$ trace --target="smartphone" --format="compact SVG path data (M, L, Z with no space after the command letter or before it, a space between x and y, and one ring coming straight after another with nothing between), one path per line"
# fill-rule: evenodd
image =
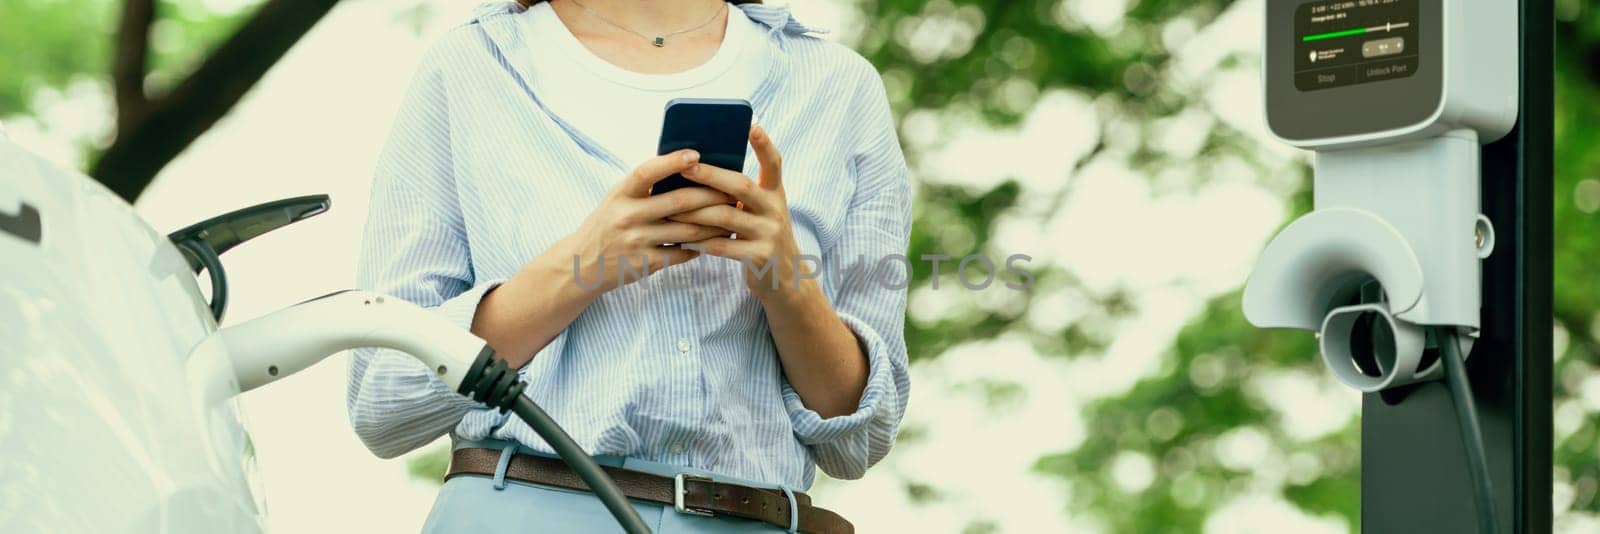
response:
M752 117L752 108L746 100L736 99L679 98L669 101L665 108L665 115L658 148L658 156L682 149L693 149L699 152L702 163L737 172L743 171ZM678 174L674 174L657 182L652 188L651 195L661 194L685 187L704 187Z

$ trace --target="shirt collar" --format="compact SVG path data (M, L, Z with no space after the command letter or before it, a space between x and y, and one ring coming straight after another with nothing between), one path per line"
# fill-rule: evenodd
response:
M798 35L808 33L827 33L829 30L810 27L799 21L792 13L788 5L774 6L764 4L749 3L738 5L748 17L767 26L773 30L778 30L787 34Z

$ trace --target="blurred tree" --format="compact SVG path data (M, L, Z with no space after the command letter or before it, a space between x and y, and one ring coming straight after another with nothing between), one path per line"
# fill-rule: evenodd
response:
M1040 96L1054 90L1086 95L1095 102L1101 126L1097 143L1048 190L1022 192L1014 182L986 192L941 185L937 170L919 165L916 175L932 182L921 190L912 255L957 249L960 244L939 239L965 226L981 250L993 252L990 229L997 218L1019 214L1045 219L1062 206L1083 169L1100 160L1112 161L1158 181L1186 175L1191 182L1158 184L1178 192L1201 186L1221 161L1244 161L1256 174L1270 178L1286 170L1261 154L1254 141L1222 120L1213 120L1202 147L1193 155L1168 153L1156 139L1174 116L1197 111L1214 116L1205 98L1216 74L1254 68L1254 56L1220 55L1197 76L1179 75L1179 51L1188 38L1205 31L1233 3L1229 0L1108 2L1121 16L1107 23L1098 2L1065 0L958 2L866 1L860 5L868 25L856 47L883 70L900 116L973 111L991 126L1006 128L1024 119ZM1236 294L1219 297L1178 338L1156 375L1142 380L1126 392L1090 404L1085 413L1087 439L1077 448L1041 458L1035 466L1043 475L1064 480L1072 497L1063 510L1092 518L1113 532L1186 532L1200 530L1208 516L1234 496L1253 491L1273 491L1310 512L1355 515L1358 501L1355 455L1360 444L1353 424L1341 424L1338 431L1301 444L1287 435L1251 383L1252 376L1276 370L1320 378L1311 338L1256 330L1243 321ZM1057 266L1048 271L1062 284L1033 291L1079 291L1078 320L1055 331L1040 331L1024 320L1032 302L997 312L975 307L933 324L908 320L909 346L915 359L936 358L953 345L1004 334L1025 336L1043 354L1069 357L1100 353L1117 334L1120 320L1135 312L1126 294L1095 295ZM1263 458L1233 459L1217 449L1240 446L1240 440L1254 440L1253 449L1303 453L1299 462L1313 464L1292 477L1303 485L1290 487L1259 473ZM944 53L929 52L919 32L942 25L970 38L970 45ZM1125 487L1115 478L1115 466L1129 462L1146 464L1155 478L1141 487ZM1304 171L1290 167L1288 188L1276 183L1303 210L1309 205ZM974 202L1002 191L1013 203ZM1050 199L1030 205L1014 202L1020 196ZM926 273L918 273L913 292L928 282ZM981 518L967 527L985 530Z
M254 9L222 14L212 13L201 0L137 0L78 2L47 0L0 0L0 47L8 51L0 62L0 116L28 111L39 88L64 85L88 77L110 80L116 112L114 137L90 166L90 174L131 203L168 163L226 114L299 39L338 2L334 0L266 0Z

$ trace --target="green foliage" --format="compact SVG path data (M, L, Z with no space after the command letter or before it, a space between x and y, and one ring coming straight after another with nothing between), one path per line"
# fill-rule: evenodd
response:
M993 127L1008 127L1027 115L1041 94L1058 89L1093 96L1106 116L1102 121L1151 127L1152 122L1201 104L1193 92L1164 85L1162 68L1172 56L1161 44L1163 27L1176 20L1202 25L1231 3L1226 1L1137 1L1117 30L1105 35L1058 12L1058 2L1045 0L965 2L936 1L859 2L864 28L853 45L882 71L899 117L926 110L956 120L971 112ZM1044 355L1075 356L1103 351L1119 321L1134 313L1130 296L1121 291L1093 292L1058 266L1032 266L1040 282L1010 306L964 306L933 320L921 320L914 314L908 322L907 343L914 360L933 359L957 344L988 339L1007 333L1024 336ZM1004 216L1029 216L1019 199L1030 194L1050 199L1045 205L1060 206L1071 187L1033 192L1009 181L984 192L927 179L920 184L909 256L980 253L1002 258L1008 254L991 243L996 222ZM1079 321L1052 332L1042 332L1023 321L1036 296L1049 292L1070 292L1087 313ZM1168 167L1193 165L1187 156L1179 160L1147 145L1144 136L1129 141L1103 137L1098 147L1079 161L1081 167L1113 145L1127 153L1126 164L1153 173ZM1236 132L1220 126L1209 135L1200 155L1204 160L1248 153ZM918 263L911 287L913 296L933 283L930 267ZM939 171L920 164L920 155L912 151L909 156L917 176L938 177ZM1070 184L1074 169L1065 173L1061 182Z
M1600 449L1600 429L1593 414L1598 409L1590 392L1600 386L1594 370L1600 359L1600 277L1596 277L1595 258L1600 258L1600 164L1600 133L1593 126L1600 123L1600 59L1600 7L1591 2L1558 2L1556 125L1555 282L1554 308L1558 334L1554 388L1556 429L1554 458L1556 484L1572 487L1569 510L1600 514Z
M450 458L448 446L429 449L411 458L407 463L407 471L410 476L419 480L441 482L448 471Z
M162 94L173 86L198 65L214 47L231 35L253 12L252 6L226 13L216 12L207 9L205 0L166 0L160 3L159 20L152 35L152 48L146 87L153 96Z
M59 89L79 81L98 83L110 95L109 78L122 2L110 0L63 1L59 0L0 0L0 49L7 52L0 55L0 117L32 113L39 90L49 88ZM227 13L210 12L203 0L165 0L158 3L158 20L152 31L147 89L157 96L179 80L200 61L209 50L233 31L249 13L249 8Z
M1069 194L1075 173L1094 158L1118 158L1130 168L1154 177L1171 168L1199 176L1210 163L1229 157L1254 165L1258 148L1238 132L1218 121L1196 155L1169 155L1150 141L1163 119L1206 105L1200 98L1208 80L1191 87L1168 82L1174 54L1165 48L1164 29L1172 25L1202 27L1228 6L1229 1L1136 1L1121 23L1098 30L1059 14L1054 1L976 2L875 2L861 5L870 27L858 49L883 70L900 116L923 110L953 115L971 108L993 127L1015 125L1031 108L1037 95L1057 89L1093 96L1105 123L1128 125L1136 135L1118 137L1103 131L1097 147L1064 175L1058 190L1026 191L1010 181L984 193L930 182L921 185L911 257L927 252L953 252L934 236L972 236L977 251L987 251L995 219L1018 213L1017 197L1036 195L1058 198ZM1242 320L1237 293L1216 298L1177 338L1158 375L1146 378L1125 393L1093 403L1084 410L1088 437L1078 448L1039 458L1035 469L1068 484L1072 498L1063 508L1097 518L1115 532L1196 531L1210 512L1252 484L1251 469L1218 461L1219 438L1242 428L1266 436L1281 457L1303 452L1311 458L1351 458L1359 443L1353 427L1298 444L1281 430L1277 415L1245 387L1253 373L1274 370L1317 373L1314 343L1310 337L1257 330ZM915 359L933 359L955 345L1007 334L1025 336L1041 354L1070 357L1103 352L1121 319L1135 312L1130 294L1094 295L1058 266L1049 266L1034 295L1057 291L1077 292L1085 311L1080 319L1053 332L1041 332L1016 318L1025 316L1031 297L1015 309L992 311L975 308L954 312L935 322L908 321L908 344ZM1315 472L1279 487L1284 496L1312 513L1344 515L1353 525L1358 503L1355 461L1313 461ZM917 28L950 19L978 27L969 51L936 56L918 48ZM1122 488L1112 473L1119 459L1151 464L1156 478L1145 488ZM1310 204L1303 173L1299 190L1291 196L1293 212L1306 211ZM1226 68L1250 64L1240 58L1223 58ZM932 491L913 491L913 502L925 502ZM912 294L930 280L919 270ZM917 168L918 176L938 176L930 169ZM987 391L1006 390L993 384L977 384Z
M1265 465L1242 466L1226 462L1229 433L1243 428L1267 436L1271 444L1266 458L1285 458L1300 453L1318 460L1308 481L1280 485L1283 496L1309 512L1342 514L1355 525L1359 493L1354 451L1360 447L1356 426L1303 442L1283 432L1280 417L1250 386L1252 378L1283 372L1296 372L1323 380L1314 339L1302 333L1264 330L1253 327L1242 318L1239 293L1230 293L1212 300L1198 318L1180 332L1159 373L1143 380L1126 393L1096 402L1085 410L1089 438L1077 449L1040 459L1038 470L1071 482L1075 499L1069 506L1076 512L1100 516L1115 532L1158 532L1173 528L1190 532L1232 495L1257 485L1252 480ZM1118 455L1132 452L1154 459L1158 475L1149 488L1131 492L1118 486L1108 468ZM1138 514L1116 513L1136 509Z
M115 4L111 2L65 2L53 0L0 0L0 49L7 52L0 55L0 117L25 112L30 109L35 94L42 88L64 86L86 74L104 75L109 72L111 38L106 28L114 27Z

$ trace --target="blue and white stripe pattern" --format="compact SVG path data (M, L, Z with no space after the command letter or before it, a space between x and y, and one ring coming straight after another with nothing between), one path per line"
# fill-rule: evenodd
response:
M520 371L531 395L592 454L629 456L803 489L812 484L815 465L836 478L856 478L890 451L908 398L909 382L903 320L906 302L903 263L882 258L906 253L910 228L910 182L881 79L868 61L844 47L812 37L784 8L743 4L746 14L769 28L773 67L751 98L757 117L784 153L784 175L796 237L803 251L835 266L820 282L844 322L856 334L869 360L869 381L855 413L826 419L806 407L785 378L760 304L744 285L738 261L700 257L602 296ZM480 298L556 241L574 231L624 169L618 158L545 110L535 88L523 84L535 62L515 22L515 3L485 4L472 23L451 31L426 54L400 111L377 167L359 272L359 285L428 307L468 328ZM356 434L379 456L393 458L450 432L463 439L501 438L550 451L529 426L458 397L419 364L401 354L369 350L355 352L350 366L348 408ZM756 159L749 154L745 174L756 175Z

